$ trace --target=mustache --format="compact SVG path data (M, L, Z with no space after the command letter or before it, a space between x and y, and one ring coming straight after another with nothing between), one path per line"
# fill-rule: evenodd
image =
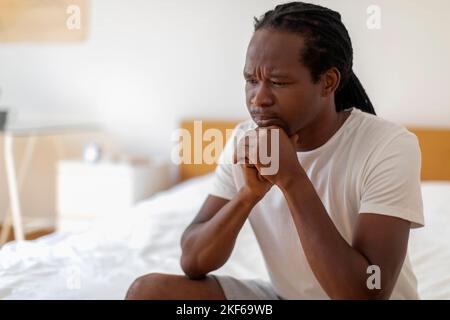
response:
M287 133L289 133L289 128L287 124L275 114L271 113L270 113L251 112L251 116L254 121L258 126L258 127L262 127L277 126L281 128Z
M252 117L254 118L271 119L279 119L279 116L277 114L264 112L250 112Z
M277 113L273 112L270 111L266 109L264 110L261 108L250 108L250 110L249 111L253 119L260 119L264 120L273 119L279 119L281 120Z

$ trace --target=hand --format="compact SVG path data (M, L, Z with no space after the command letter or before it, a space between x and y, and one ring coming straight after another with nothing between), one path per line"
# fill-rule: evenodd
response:
M245 137L240 140L235 148L233 158L233 164L240 164L241 169L243 173L245 186L243 187L245 190L251 196L258 200L262 199L266 193L270 190L273 185L274 184L262 176L254 164L249 163L248 157L242 161L240 161L239 154L238 150L249 150L248 140Z
M245 163L254 166L262 177L283 189L295 179L306 176L305 172L299 163L296 151L296 146L298 142L299 136L295 134L289 137L281 127L277 126L269 126L267 127L260 127L246 133L245 152L241 152L237 159L238 163Z

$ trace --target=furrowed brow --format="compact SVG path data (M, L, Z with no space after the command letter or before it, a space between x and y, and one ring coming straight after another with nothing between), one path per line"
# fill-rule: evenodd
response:
M285 73L275 71L269 73L268 76L272 78L282 79L286 79L291 77L290 75ZM244 78L253 78L255 75L253 73L246 71L244 71L243 74Z
M286 74L287 73L276 72L272 72L271 74L270 72L270 77L275 78L285 79L286 78L290 78L290 75Z

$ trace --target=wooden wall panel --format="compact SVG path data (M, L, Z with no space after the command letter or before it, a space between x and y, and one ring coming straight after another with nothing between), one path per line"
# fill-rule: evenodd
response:
M51 42L82 41L86 39L87 33L87 16L88 12L87 0L0 0L0 42Z

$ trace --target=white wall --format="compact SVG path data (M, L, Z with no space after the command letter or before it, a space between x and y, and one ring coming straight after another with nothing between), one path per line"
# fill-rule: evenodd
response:
M3 90L3 98L0 102L19 109L20 115L38 114L42 117L69 116L99 122L118 134L130 152L168 154L171 146L170 135L180 118L246 118L243 88L242 70L246 47L252 32L252 17L258 15L280 2L269 0L195 0L189 1L177 0L91 0L89 16L89 37L86 42L71 44L0 44L0 86ZM355 70L373 101L379 115L394 121L409 125L450 126L450 43L447 32L450 28L450 0L374 0L332 0L326 1L314 1L340 11L353 39L355 54ZM368 30L366 26L366 8L371 4L378 4L382 10L382 30Z

